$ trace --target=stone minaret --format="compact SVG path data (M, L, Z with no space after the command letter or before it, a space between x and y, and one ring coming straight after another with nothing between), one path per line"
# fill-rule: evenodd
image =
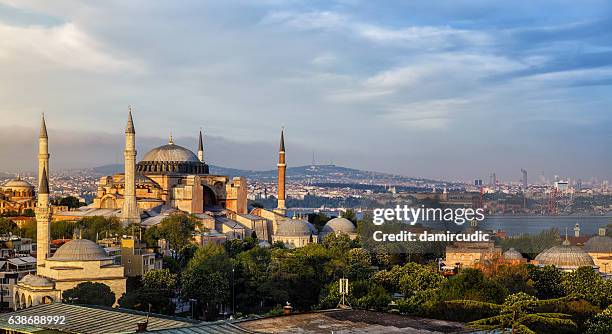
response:
M281 132L280 144L279 153L279 160L277 165L278 171L278 198L276 211L279 213L284 214L286 213L285 198L285 183L286 165L285 156L284 133L284 128Z
M197 156L200 161L200 162L204 163L204 156L203 143L202 132L200 129L199 136L198 149Z
M135 188L136 166L136 156L137 154L135 144L135 130L132 117L131 107L129 107L128 121L125 133L126 138L124 156L125 167L124 176L124 197L122 215L123 220L126 225L133 223L140 223L140 216L137 205Z
M47 132L45 119L43 114L41 119L41 123L39 137L38 171L38 185L40 185L42 180L42 175L43 169L46 170L47 176L49 173L49 158L50 156L48 150L48 136Z
M51 213L49 203L49 183L46 169L44 167L39 178L40 178L38 193L37 204L35 211L37 223L37 266L45 266L45 261L50 255L49 249L50 239L50 227Z

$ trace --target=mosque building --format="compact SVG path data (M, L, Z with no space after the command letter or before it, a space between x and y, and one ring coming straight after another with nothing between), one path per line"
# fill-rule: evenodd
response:
M157 225L170 215L180 212L190 214L199 220L203 228L194 237L194 242L203 243L213 240L217 242L237 238L242 239L255 233L259 240L271 243L282 240L288 247L300 247L312 242L319 242L318 230L310 223L302 219L293 219L286 216L287 210L285 202L286 168L284 128L280 136L279 157L277 165L278 177L278 186L277 207L272 210L257 208L248 213L247 200L247 182L245 178L210 174L208 165L205 160L205 154L201 130L199 134L197 154L186 148L174 143L171 136L167 144L152 149L146 153L140 161L136 163L136 133L132 113L130 108L125 133L124 163L126 172L100 177L97 193L92 204L70 211L54 212L53 221L68 220L77 221L85 217L97 216L116 217L125 224L136 223L145 228ZM349 221L350 225L341 222L335 227L333 221L325 233L342 231L352 237L356 237L354 226Z
M0 186L0 214L11 212L22 214L27 210L34 210L36 203L34 186L22 179L18 176L16 179L10 180Z
M37 225L36 275L28 274L21 279L13 290L13 300L15 309L25 308L41 304L46 304L61 301L63 291L69 290L84 282L96 282L105 284L111 288L117 300L126 292L126 280L123 266L113 263L113 259L108 257L104 249L94 242L83 239L72 240L59 247L51 257L50 248L50 235L51 213L48 172L49 174L49 162L48 139L45 120L43 115L39 140L39 152L38 197L35 210Z

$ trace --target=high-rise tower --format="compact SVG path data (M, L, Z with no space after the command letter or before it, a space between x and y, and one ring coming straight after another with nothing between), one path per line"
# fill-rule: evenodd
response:
M278 171L278 194L277 207L275 211L284 215L286 211L285 200L285 186L286 164L285 155L284 132L284 128L281 131L280 145L279 152L279 160L277 165Z
M135 188L136 160L137 151L135 145L135 130L132 117L131 107L129 107L128 119L125 134L125 142L124 161L125 165L124 178L124 197L122 213L123 222L127 225L134 223L140 223L140 216L137 205Z
M39 137L39 143L38 166L38 181L37 185L40 185L42 180L42 175L43 169L46 170L47 176L49 175L49 158L50 156L48 150L48 137L45 118L43 113L41 120L40 130Z
M200 161L200 162L204 163L204 156L203 143L202 132L200 129L199 136L198 149L197 156Z

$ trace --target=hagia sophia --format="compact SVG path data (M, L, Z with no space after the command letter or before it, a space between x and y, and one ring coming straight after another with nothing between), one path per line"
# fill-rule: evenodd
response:
M34 194L34 187L19 178L8 182L0 188L0 207L21 205L20 211L34 207L37 229L36 274L28 274L17 283L12 297L16 309L60 301L63 292L83 282L99 282L109 286L118 300L126 290L126 277L132 275L125 262L118 263L98 244L89 240L76 238L65 243L53 253L50 244L50 223L63 220L77 220L93 216L116 217L126 226L133 223L145 228L160 224L165 217L177 212L188 213L201 222L193 237L193 242L199 244L246 238L256 233L260 247L268 247L275 242L283 242L288 248L301 247L310 243L316 243L329 234L344 234L355 240L357 236L354 224L345 218L332 218L319 232L315 226L306 220L287 217L287 209L285 204L286 166L284 129L281 131L278 164L278 193L276 209L253 208L249 213L247 203L247 182L245 178L209 174L201 131L195 152L174 143L171 136L167 144L152 149L146 153L141 161L136 161L136 129L130 109L125 130L124 172L100 178L96 196L91 204L72 211L51 212L49 184L49 141L44 115L41 121L39 140L38 169L38 194ZM540 265L553 265L564 271L571 271L582 266L590 266L601 272L612 273L612 238L605 236L605 229L579 247L566 241L539 254L532 263ZM493 243L457 243L447 248L445 262L447 266L470 267L492 261L507 263L524 263L528 261L517 251L512 249L504 252ZM152 257L139 257L141 268L157 268ZM131 241L130 247L135 247L140 241Z
M124 265L115 263L102 247L92 241L84 239L74 239L64 244L51 255L50 238L50 224L55 221L80 219L93 216L118 217L124 225L137 224L145 228L158 224L166 217L179 211L192 215L201 221L203 228L194 235L194 242L199 243L249 237L254 231L263 247L279 240L289 247L300 247L320 240L317 229L306 220L286 217L285 194L285 154L284 131L281 131L278 167L278 194L277 207L273 210L255 208L249 213L247 208L246 178L209 174L209 169L204 159L204 148L201 131L199 138L197 155L188 149L175 144L171 137L168 143L149 151L140 162L136 163L136 134L132 113L130 109L125 134L125 173L102 177L99 182L97 194L92 204L73 211L51 212L49 188L49 142L44 115L41 121L39 140L38 171L38 198L35 202L34 187L19 179L7 182L1 189L3 196L26 198L32 202L23 202L23 208L35 208L37 231L36 274L28 274L18 282L13 295L15 308L19 309L52 302L61 301L62 292L84 282L99 282L109 286L118 300L126 290L126 278L129 274ZM355 226L345 218L337 218L330 221L323 230L322 235L333 233L345 233L352 238L356 237Z

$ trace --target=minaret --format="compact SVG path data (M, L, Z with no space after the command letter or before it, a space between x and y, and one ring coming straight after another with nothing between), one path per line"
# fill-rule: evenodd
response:
M130 105L128 116L128 120L125 132L125 143L124 160L125 164L124 179L124 197L122 213L122 217L125 225L128 225L132 223L140 223L140 216L137 205L135 187L136 161L135 132Z
M277 207L275 211L281 214L285 214L286 210L285 201L285 183L286 165L285 156L284 133L284 127L281 131L280 145L279 152L279 160L277 165L278 171L278 198Z
M48 150L48 138L46 124L44 114L42 114L39 138L38 171L38 185L40 185L42 180L42 175L43 169L46 170L47 176L49 175L49 158L50 156Z
M35 211L37 224L37 230L36 234L37 238L37 266L45 266L45 259L49 257L50 229L49 227L51 218L51 213L49 203L49 186L46 168L43 168L40 178L38 193L37 204Z
M200 162L204 163L204 156L203 143L202 132L200 128L199 136L198 149L197 156L200 161Z

